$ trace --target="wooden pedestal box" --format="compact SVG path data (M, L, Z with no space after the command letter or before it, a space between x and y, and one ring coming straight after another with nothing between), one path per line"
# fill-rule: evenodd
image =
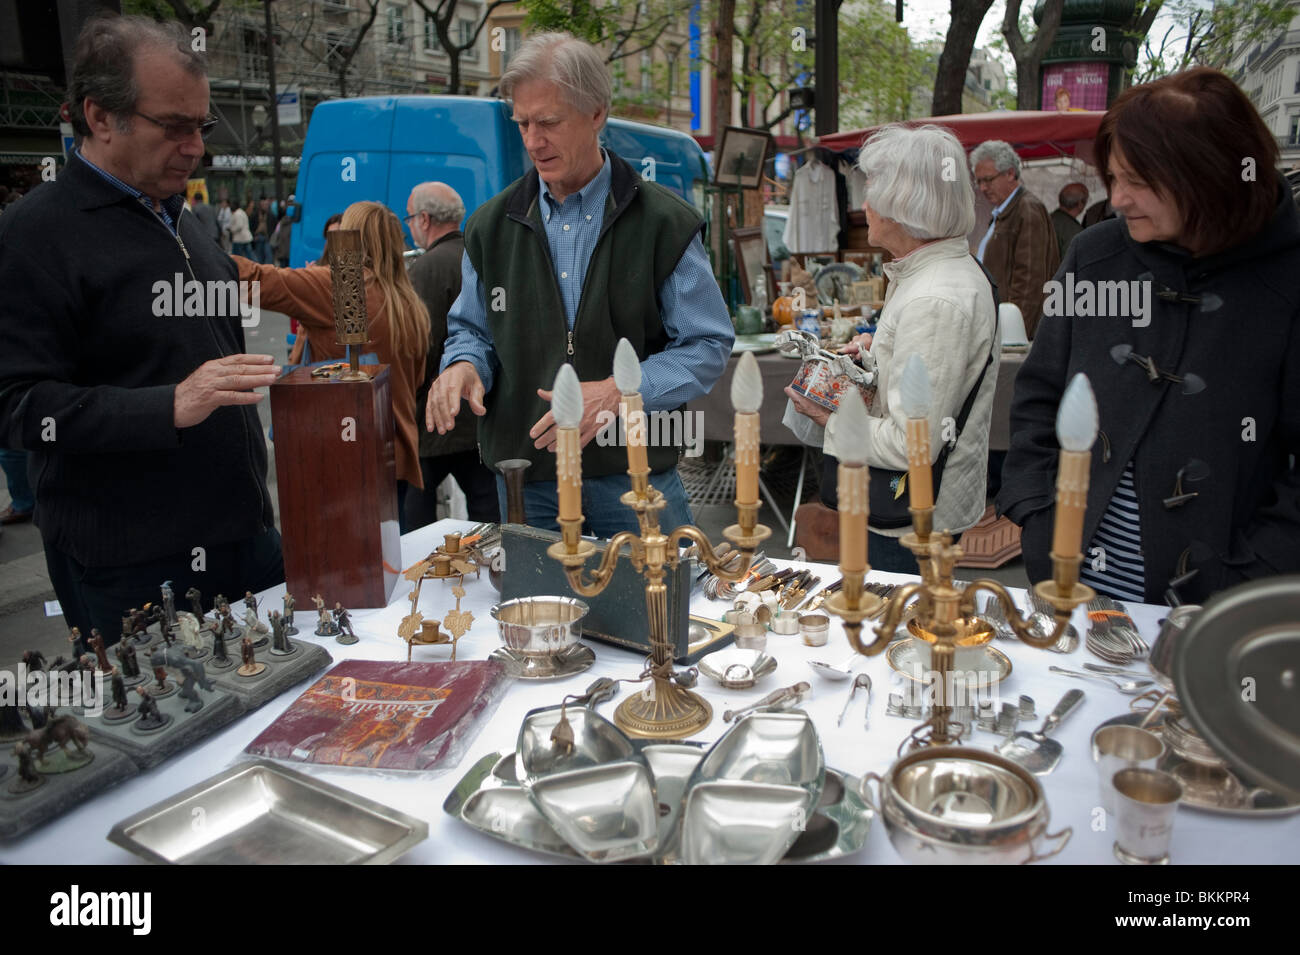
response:
M347 609L386 607L400 572L400 546L394 454L394 426L388 365L363 365L361 370L372 377L370 381L348 382L311 377L311 368L300 368L281 378L270 389L281 530L287 588L295 597L299 610L312 610L311 597L319 592L329 609L338 601Z

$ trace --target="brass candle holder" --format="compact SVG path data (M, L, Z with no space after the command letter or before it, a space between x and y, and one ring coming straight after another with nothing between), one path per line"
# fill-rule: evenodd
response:
M326 252L330 266L332 292L337 341L349 349L349 361L347 369L341 369L330 377L342 381L368 381L369 377L360 371L360 349L369 342L367 305L364 278L364 252L359 231L338 229L328 233L326 240Z
M610 539L599 567L589 574L585 566L597 545L581 538L582 519L559 521L563 537L546 551L550 557L563 565L571 588L581 596L592 597L602 592L609 583L624 547L630 547L629 560L646 579L646 605L649 618L652 652L641 678L649 681L644 690L625 699L615 711L614 723L631 736L658 739L682 739L707 727L712 719L712 707L704 698L674 681L673 647L668 638L666 571L675 567L679 559L677 541L685 539L697 545L699 557L721 580L739 581L747 575L755 551L771 533L770 528L756 522L760 505L736 503L739 522L726 528L723 535L743 556L739 567L727 572L705 534L693 525L684 525L664 534L659 527L659 515L666 503L662 494L648 484L648 468L631 474L633 488L619 499L636 512L641 533L621 532Z
M1057 536L1052 550L1053 579L1039 582L1033 591L1053 608L1054 628L1050 634L1036 635L1003 585L991 579L977 579L960 590L953 586L952 571L965 553L948 532L934 533L928 431L923 425L929 412L929 384L923 361L913 354L905 368L901 388L904 411L909 419L909 470L924 479L910 481L912 529L900 541L917 559L921 580L898 588L885 599L864 592L865 571L845 571L842 589L824 603L825 610L842 618L849 643L857 652L871 657L885 651L909 609L913 610L913 625L931 645L930 672L934 690L931 716L906 737L898 750L958 743L964 727L952 718L954 705L952 679L955 649L985 640L977 618L976 595L989 592L998 600L1017 639L1040 650L1055 645L1069 624L1073 609L1096 597L1095 590L1079 582L1079 536L1086 493L1088 450L1096 436L1097 408L1085 377L1078 375L1062 400L1056 431L1062 446L1057 505ZM865 483L860 472L841 462L839 484ZM857 429L850 443L861 467L865 465L865 436ZM871 643L861 640L862 621L880 615ZM860 426L860 408L846 408L845 431Z
M732 556L720 558L703 532L693 525L683 525L665 533L660 530L660 513L667 504L661 492L651 486L644 448L645 428L628 429L630 490L620 497L622 503L636 512L640 533L622 531L611 537L597 571L588 574L585 566L597 545L581 538L580 479L577 426L582 414L582 394L571 366L563 365L554 385L552 406L559 434L557 441L557 490L559 495L561 539L547 549L548 556L562 564L572 590L585 597L594 597L605 589L626 546L633 566L646 578L646 603L652 652L640 680L649 681L642 692L626 698L613 714L616 725L631 736L656 739L679 739L706 728L713 718L710 703L677 681L673 671L673 646L668 636L666 571L676 567L679 558L678 541L685 539L696 545L699 557L718 578L732 582L745 579L758 546L772 534L769 528L756 522L761 505L757 495L757 416L762 397L761 377L752 354L744 355L733 378L732 397L737 410L737 447L753 445L754 453L737 462L737 523L724 529L724 536L742 556L739 565L725 570ZM630 343L621 340L615 355L614 374L628 418L641 413L639 360Z

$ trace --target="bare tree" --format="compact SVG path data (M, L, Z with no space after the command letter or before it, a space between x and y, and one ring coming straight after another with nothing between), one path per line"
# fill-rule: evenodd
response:
M962 112L962 90L979 29L994 0L950 0L950 22L943 49L937 65L932 107L932 115L958 114ZM1008 7L1014 2L1018 8L1019 0L1008 0Z
M515 0L494 0L484 9L471 34L464 42L459 42L452 36L452 28L456 21L457 0L440 0L432 5L426 0L415 0L416 4L434 23L439 44L449 60L447 92L455 95L461 93L460 72L461 55L473 48L491 13L500 6Z
M377 17L379 5L379 0L363 0L369 10L369 14L357 30L350 43L338 50L339 54L333 62L334 70L338 83L340 97L348 97L347 78L348 72L357 53L361 50L364 39L372 27Z
M1039 72L1042 59L1055 38L1062 19L1064 0L1046 0L1042 19L1032 41L1025 41L1019 19L1021 0L1008 0L1001 31L1016 62L1017 84L1017 108L1021 110L1032 110L1040 108Z

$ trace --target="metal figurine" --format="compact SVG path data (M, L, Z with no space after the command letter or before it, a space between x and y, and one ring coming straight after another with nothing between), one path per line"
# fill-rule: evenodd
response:
M319 636L336 636L339 632L335 623L320 594L319 593L312 598L318 614L318 623L314 633Z
M277 611L271 610L270 615L272 634L272 652L286 655L292 653L295 648L289 640L284 617Z
M25 741L18 741L13 748L13 754L19 760L18 777L9 784L8 791L16 795L31 791L43 784L45 780L36 769L36 759L32 751L32 747Z
M48 666L44 656L39 650L29 650L24 651L22 659L25 665L29 671L39 670L43 671L47 670Z
M251 591L246 591L243 600L246 607L254 613L254 615L259 614L259 602L255 595L253 595Z
M112 667L108 659L104 639L98 628L92 628L90 637L87 641L88 647L92 650L96 657L98 669L106 673L110 671Z
M232 662L229 657L225 641L225 637L221 628L218 627L213 630L213 646L212 650L213 654L212 661L213 665L219 668L224 668L230 666Z
M134 725L142 730L155 730L161 728L171 721L171 715L162 714L158 707L157 703L146 687L136 687L136 692L141 698L137 708L139 718Z
M229 614L230 610L229 604L227 599L224 595L219 593L214 599L214 615Z
M266 664L257 662L255 656L255 649L253 641L246 635L241 641L241 656L242 664L236 672L242 677L250 677L261 673L268 668Z
M264 646L267 642L267 638L269 634L269 628L258 619L256 610L250 608L245 611L244 631L246 636L253 636L255 646Z
M203 621L205 616L201 604L201 591L196 587L192 587L187 590L185 596L190 602L193 614L199 621Z
M163 631L165 636L167 630L177 626L174 602L174 595L170 580L166 580L160 587L164 614L163 619Z
M124 678L118 669L114 668L110 678L111 692L114 705L104 711L104 716L109 719L121 719L131 714L134 708L130 704Z
M343 645L351 645L357 643L358 639L351 625L349 612L336 602L333 613L337 636L336 641Z
M291 593L286 592L283 598L283 615L285 623L285 633L290 636L299 634L299 629L294 625L295 603L295 599Z
M33 749L37 761L43 762L48 748L52 745L57 745L61 754L74 764L82 764L90 762L93 757L88 748L90 733L86 725L69 714L52 717L44 727L29 733L24 741ZM76 747L77 753L70 753L67 747L70 742Z
M80 629L75 626L70 629L67 640L71 644L74 656L78 658L87 652L87 648L84 643Z
M196 659L206 655L206 649L200 631L200 620L191 613L181 610L177 615L180 627L180 641L186 647L185 651L191 659Z
M179 647L167 649L159 649L151 655L151 662L158 670L167 665L179 671L182 679L180 697L188 701L185 707L186 712L196 712L202 708L204 704L196 689L196 684L209 693L214 690L213 684L207 679L202 662L189 657L186 650Z

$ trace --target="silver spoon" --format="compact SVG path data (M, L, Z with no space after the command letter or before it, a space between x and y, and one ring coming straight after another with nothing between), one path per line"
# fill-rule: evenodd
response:
M866 689L868 696L868 708L870 701L871 679L866 673L861 673L856 676L847 701L837 720L837 725L842 725L842 721L848 710L851 704L856 691L860 687Z
M1084 669L1097 673L1140 680L1149 678L1149 674L1135 671L1119 667L1087 662L1082 664Z
M818 674L832 681L841 681L846 680L853 675L852 667L859 654L855 653L847 660L838 666L820 661L807 661L809 666Z
M1074 677L1094 680L1110 685L1125 695L1137 695L1143 693L1154 684L1152 680L1141 680L1117 681L1101 675L1092 673L1085 673L1066 669L1050 665L1049 670Z

